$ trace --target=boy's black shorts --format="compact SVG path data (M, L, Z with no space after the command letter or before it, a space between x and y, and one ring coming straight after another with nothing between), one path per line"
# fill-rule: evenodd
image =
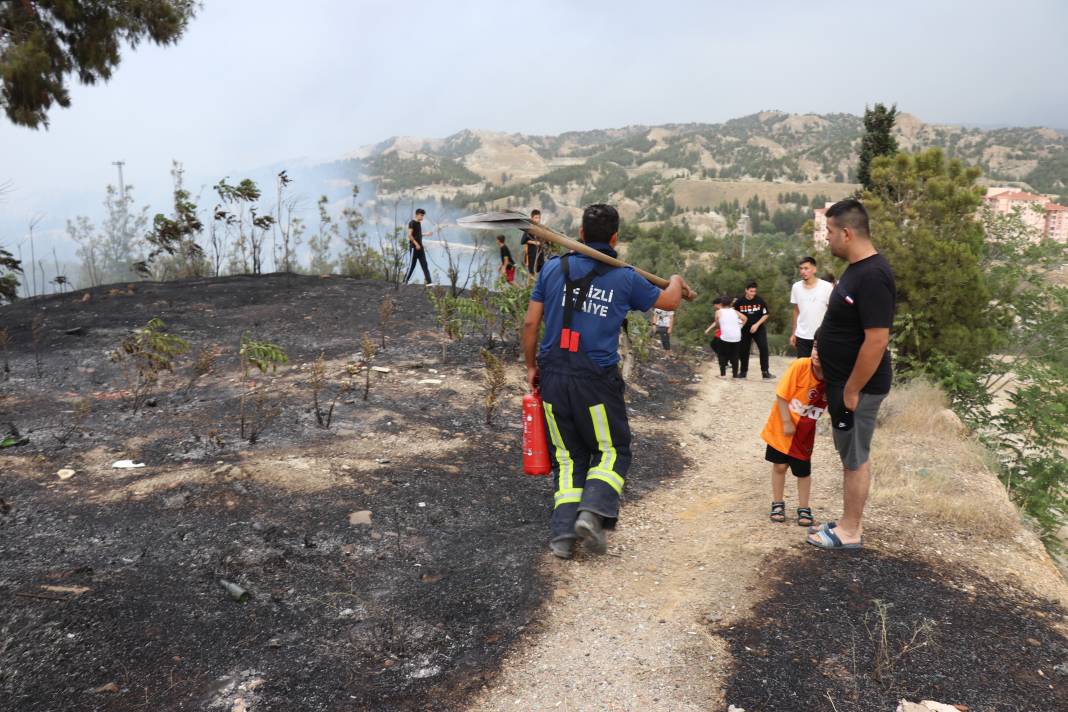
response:
M811 462L806 460L801 460L790 456L781 452L769 445L766 445L765 459L774 464L788 464L790 470L795 477L800 478L804 478L810 476L811 472Z

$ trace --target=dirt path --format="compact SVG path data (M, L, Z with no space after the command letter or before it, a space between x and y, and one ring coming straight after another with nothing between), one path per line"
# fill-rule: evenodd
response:
M765 511L770 499L768 471L758 437L773 398L775 381L722 381L708 368L675 431L659 428L655 436L679 438L694 463L680 476L625 509L607 557L557 561L545 556L555 581L555 592L542 617L540 628L505 661L502 674L471 705L472 710L693 710L726 709L721 688L730 663L724 643L709 633L709 623L743 617L751 607L763 557L772 549L801 546L804 531L795 525L767 525ZM829 478L816 485L813 502L818 514L839 497ZM815 470L826 473L834 456L828 436L817 442ZM632 423L638 436L651 437L659 422L636 417ZM792 483L787 483L788 514L797 505ZM784 358L771 365L780 374L788 363Z

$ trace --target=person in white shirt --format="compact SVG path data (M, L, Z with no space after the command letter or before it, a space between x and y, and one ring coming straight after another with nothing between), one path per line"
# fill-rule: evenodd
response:
M654 309L653 316L653 322L655 333L659 335L662 345L665 351L670 351L670 335L673 327L674 311L658 309Z
M718 329L718 345L716 349L720 371L720 378L726 379L726 365L730 364L732 372L732 378L739 379L739 350L742 337L742 326L747 319L733 308L731 297L723 296L714 300L713 305L716 310L714 320L705 331L706 336L713 328Z
M792 284L790 302L794 305L793 314L793 327L790 343L796 350L798 358L807 357L811 355L815 334L821 324L834 288L832 284L816 277L817 265L815 258L806 255L799 263L799 272L802 279Z

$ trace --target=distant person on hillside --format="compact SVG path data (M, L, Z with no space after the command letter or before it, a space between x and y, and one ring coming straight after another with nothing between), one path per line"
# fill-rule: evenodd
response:
M859 548L863 545L862 517L870 486L870 449L878 411L891 386L891 359L888 346L896 301L895 279L890 265L872 244L867 213L861 201L847 199L834 204L826 212L829 244L832 254L849 262L832 294L819 334L818 350L825 377L828 408L831 415L833 438L843 466L843 512L841 518L810 532L808 543L828 549Z
M799 358L810 356L816 331L822 322L833 287L832 283L816 278L816 259L806 255L799 263L799 272L802 279L792 284L790 301L793 306L793 326L789 344L794 347Z
M424 236L428 237L432 235L431 231L423 232L421 224L425 216L425 211L421 208L416 210L413 220L408 223L407 232L411 261L404 281L406 285L414 272L417 262L422 268L426 284L430 285L431 279L426 256L422 241Z
M515 262L506 243L506 239L504 235L498 235L496 239L499 246L500 258L499 272L509 285L514 283L516 269Z
M666 290L658 289L631 268L613 267L576 252L547 261L533 289L523 324L522 348L527 368L527 382L531 391L541 390L556 488L550 525L550 551L559 558L570 558L577 540L591 553L605 554L607 546L606 530L613 528L619 515L619 503L631 461L631 435L622 379L618 365L621 327L630 311L676 310L683 294L694 297L680 275L672 275ZM579 236L589 247L615 258L620 214L608 204L593 204L584 209ZM544 319L544 335L539 343L539 332Z
M739 347L742 340L742 329L746 319L731 306L731 297L724 295L717 300L719 307L716 312L714 322L704 331L705 335L716 326L719 330L719 343L717 351L718 363L720 371L720 378L726 379L726 366L731 365L732 378L739 379Z
M652 318L654 331L659 337L664 350L670 352L670 335L673 329L674 311L659 309L654 309Z
M521 246L523 250L523 261L529 274L533 275L541 271L545 261L545 256L540 240L528 232L524 231L521 240ZM540 224L541 220L541 210L535 209L531 211L530 218L531 222L535 224Z
M767 379L774 378L769 369L769 350L765 325L770 315L767 305L763 299L757 295L757 284L754 280L747 284L744 296L737 299L735 309L748 319L742 331L742 339L740 345L738 378L747 378L751 348L751 343L755 342L758 346L762 378Z
M780 523L785 521L785 479L787 468L795 475L798 490L797 525L810 527L814 522L810 504L811 482L811 456L814 447L817 421L827 407L824 379L817 347L812 347L810 357L799 358L789 366L776 388L776 399L761 435L766 444L765 459L772 464L772 497L770 521Z

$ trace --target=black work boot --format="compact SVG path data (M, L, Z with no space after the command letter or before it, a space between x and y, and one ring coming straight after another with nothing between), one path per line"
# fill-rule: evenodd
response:
M563 538L554 540L550 542L550 549L554 556L563 559L570 559L572 556L575 542L575 538Z
M590 552L596 554L606 554L607 546L606 536L603 529L601 516L590 511L581 511L578 516L575 526L575 533Z

